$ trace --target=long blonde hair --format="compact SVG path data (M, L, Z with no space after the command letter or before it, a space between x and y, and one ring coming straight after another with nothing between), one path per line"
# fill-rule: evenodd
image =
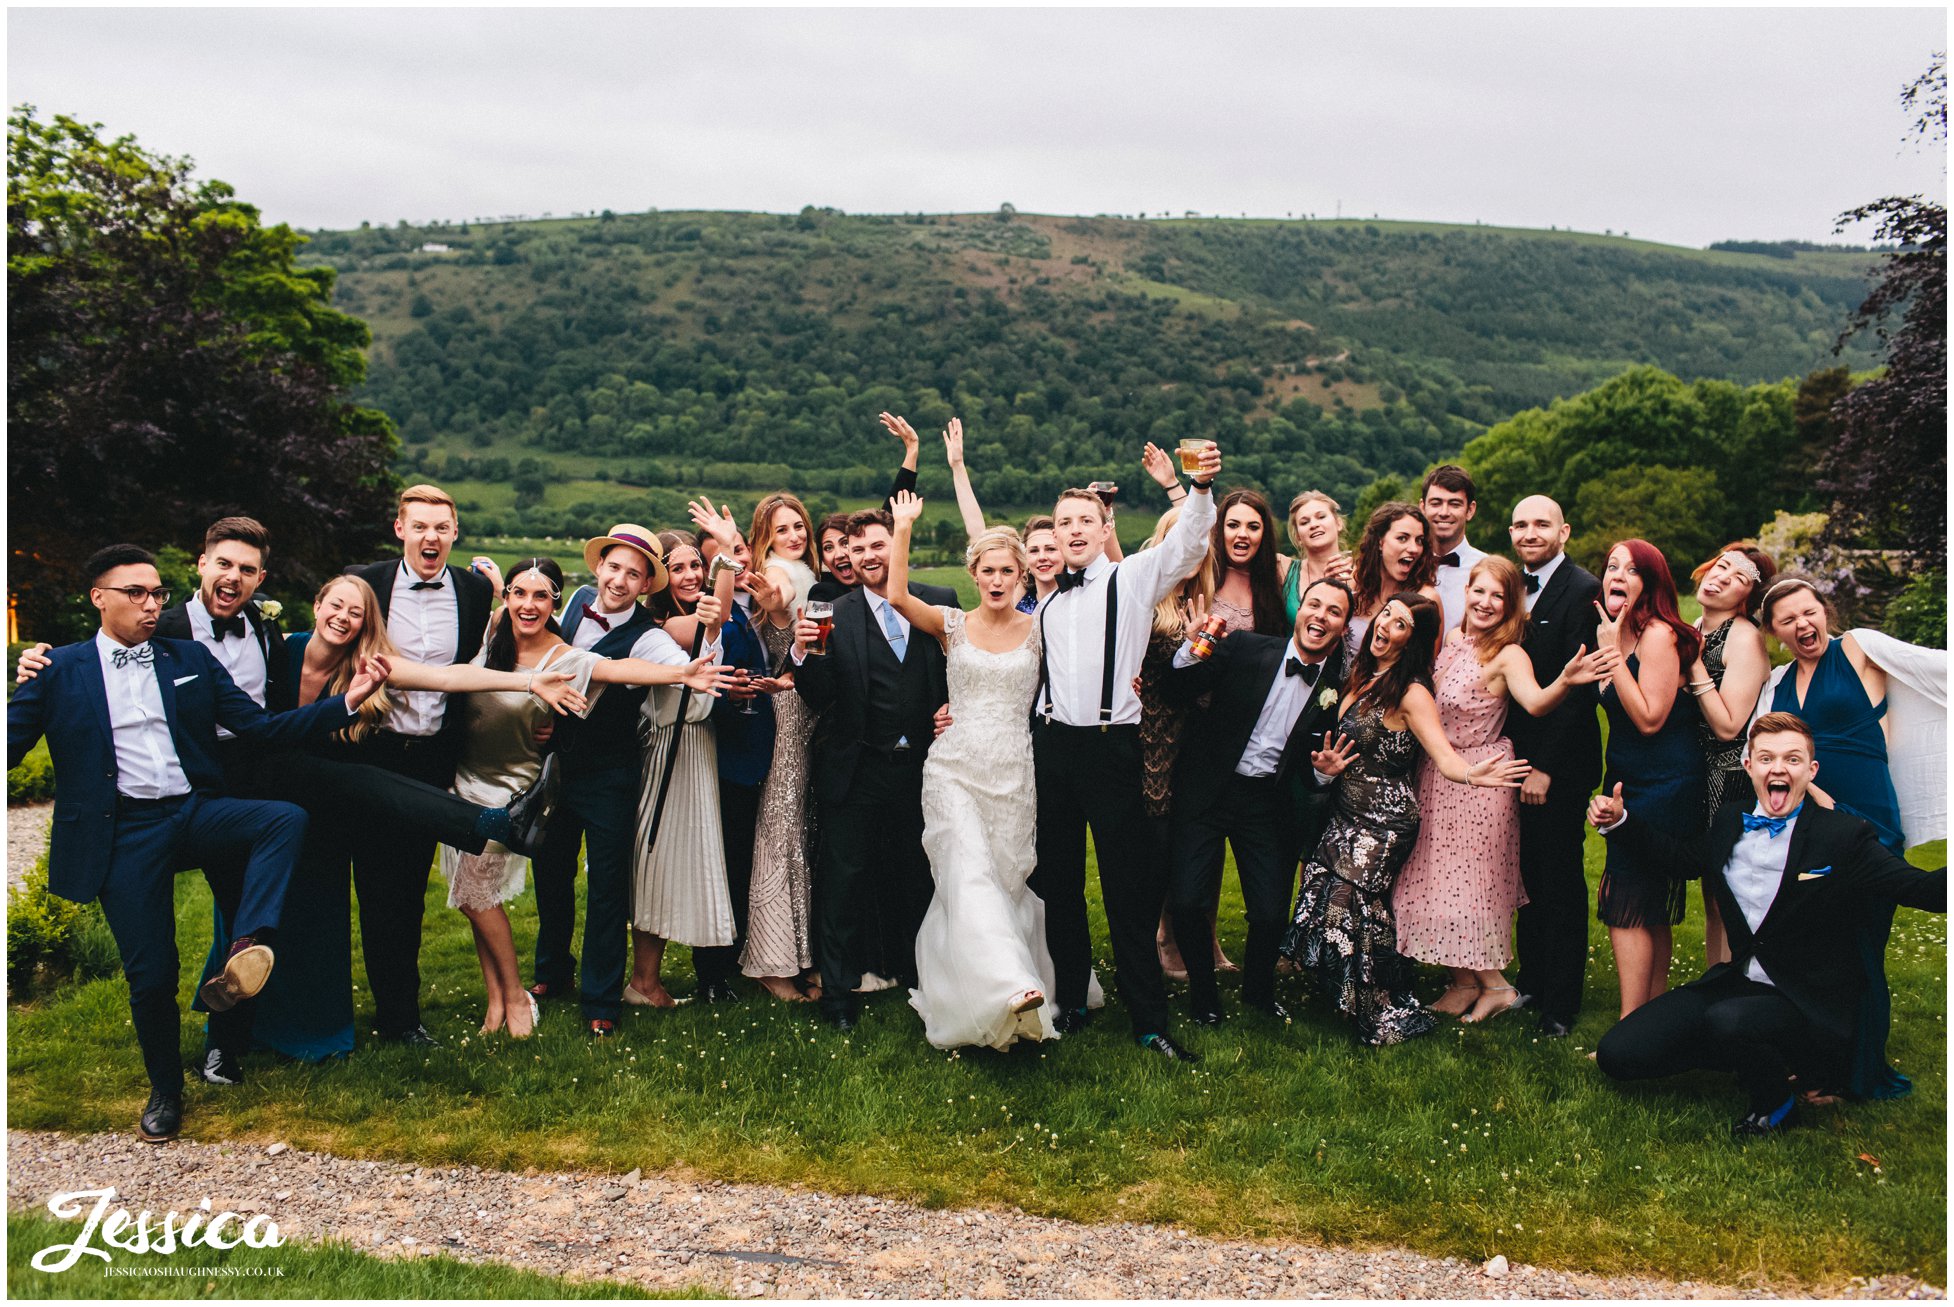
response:
M335 586L349 585L355 588L364 613L360 632L351 648L339 656L336 664L329 669L322 693L326 695L341 694L349 687L361 661L376 654L397 660L400 655L390 639L377 597L370 585L359 577L342 575L328 580L314 596L315 611ZM353 724L335 734L347 743L362 740L383 725L393 705L389 690L383 683L358 709ZM318 640L315 617L315 628L311 640Z
M1218 587L1218 567L1211 541L1210 546L1196 570L1157 603L1153 615L1152 630L1157 635L1181 637L1186 629L1185 602L1197 596L1207 605L1211 605ZM1160 544L1178 520L1180 510L1177 505L1162 514L1144 548L1151 548Z
M773 520L778 508L789 507L801 518L806 530L806 544L802 559L817 576L821 574L819 542L810 514L801 500L791 493L776 492L762 498L754 511L748 536L752 559L752 566L756 571L763 570L771 557L774 534Z

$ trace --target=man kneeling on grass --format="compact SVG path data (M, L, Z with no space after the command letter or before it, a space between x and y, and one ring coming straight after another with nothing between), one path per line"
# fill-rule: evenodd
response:
M1702 878L1721 907L1732 956L1689 985L1659 996L1624 1019L1599 1041L1599 1069L1617 1080L1648 1079L1704 1068L1734 1072L1749 1099L1747 1113L1732 1125L1737 1140L1779 1135L1797 1122L1796 1084L1825 1096L1836 1086L1861 1097L1889 1097L1907 1086L1883 1061L1889 1014L1883 954L1884 930L1894 904L1945 913L1946 871L1921 872L1882 846L1873 827L1862 818L1806 800L1818 770L1811 729L1793 713L1761 715L1750 729L1745 767L1755 790L1755 804L1732 803L1717 813L1706 833L1681 841L1624 811L1620 786L1591 800L1588 821L1607 837L1630 842L1638 857L1665 862L1677 878Z

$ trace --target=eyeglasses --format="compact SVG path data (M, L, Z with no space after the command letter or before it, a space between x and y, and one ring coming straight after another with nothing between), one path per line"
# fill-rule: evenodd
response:
M173 592L169 587L160 587L152 589L138 586L102 587L125 595L130 602L139 605L150 599L154 599L159 606L168 606Z

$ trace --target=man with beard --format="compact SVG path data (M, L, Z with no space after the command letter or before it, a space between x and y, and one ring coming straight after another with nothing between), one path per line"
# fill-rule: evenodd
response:
M1281 1021L1289 1015L1274 996L1277 950L1293 897L1313 758L1328 759L1342 673L1343 636L1352 600L1344 582L1325 578L1304 589L1292 637L1285 639L1244 630L1231 633L1201 659L1189 640L1176 652L1166 688L1171 700L1190 705L1205 692L1214 695L1206 711L1189 713L1174 774L1171 878L1168 899L1178 937L1194 939L1209 931L1209 908L1216 898L1223 840L1233 845L1249 928L1242 986L1245 1003ZM1212 950L1186 949L1191 1018L1200 1025L1219 1026L1225 1018L1215 980Z
M1550 1039L1567 1036L1580 1009L1588 938L1583 816L1588 799L1603 775L1597 688L1582 685L1571 690L1560 707L1544 716L1510 713L1505 727L1515 755L1533 763L1520 793L1521 873L1527 900L1517 913L1516 943L1520 969L1515 982L1524 1000L1539 1012L1539 1032ZM1548 684L1581 648L1595 649L1599 579L1564 556L1571 530L1555 500L1539 495L1523 498L1513 510L1509 537L1521 565L1530 620L1522 644L1539 684Z

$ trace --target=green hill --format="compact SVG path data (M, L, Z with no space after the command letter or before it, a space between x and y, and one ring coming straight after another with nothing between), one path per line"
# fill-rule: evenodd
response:
M897 448L874 420L884 407L907 415L926 436L955 412L967 423L969 463L988 509L1045 502L1061 487L1108 475L1133 483L1140 442L1211 434L1230 451L1230 476L1259 484L1279 499L1316 485L1349 502L1377 476L1415 473L1515 411L1583 391L1635 364L1654 364L1685 379L1777 380L1832 363L1831 342L1866 288L1870 254L1761 246L1766 252L1700 251L1590 234L1371 221L1145 221L1012 214L852 216L810 208L797 215L661 212L541 221L314 233L305 257L339 270L338 305L367 319L376 335L365 398L393 415L403 432L402 473L451 483L480 528L552 535L598 527L626 506L678 517L679 489L759 490L787 484L834 504L878 496ZM934 448L925 449L924 493L945 498L947 481ZM665 489L651 499L618 483Z

